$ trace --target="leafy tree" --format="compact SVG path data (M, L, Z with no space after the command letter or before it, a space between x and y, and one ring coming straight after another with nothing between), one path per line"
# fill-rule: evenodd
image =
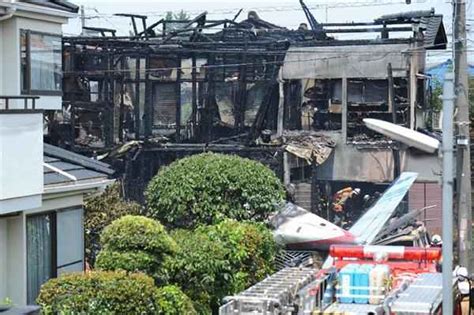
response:
M100 249L100 235L105 227L115 220L125 215L137 215L141 213L142 209L140 205L134 202L129 202L124 200L121 191L121 187L119 183L115 183L106 188L106 189L102 194L86 200L84 207L85 217L85 248L87 261L94 266L95 262L96 256Z
M160 281L156 273L167 256L175 253L177 246L174 241L159 222L152 219L140 216L132 216L128 215L113 222L105 228L101 236L101 243L103 247L97 258L97 267L106 270L124 270L132 272L140 271L155 277L155 280Z
M173 13L172 11L167 11L164 18L166 21L175 20L181 20L185 21L190 20L190 15L183 10L181 10L181 11L177 13Z
M261 221L267 218L268 214L274 210L274 205L282 201L285 195L283 186L277 176L268 168L259 162L232 155L227 155L211 153L205 153L184 158L175 162L168 166L161 169L158 173L150 182L145 193L147 204L147 215L157 219L169 228L193 228L200 224L215 224L227 218L239 220Z
M66 274L55 279L51 279L42 286L37 302L42 307L42 314L135 314L139 315L148 314L192 314L196 313L187 297L177 287L165 287L157 289L154 285L153 279L143 274L131 274L124 272L115 272L93 271L95 272ZM170 303L166 303L164 299L168 299Z
M202 226L193 231L187 230L175 230L171 234L179 246L179 250L175 256L169 258L164 264L170 282L179 285L188 296L193 300L196 310L201 314L209 314L216 311L223 297L236 293L261 280L273 272L273 266L277 248L270 231L264 226L258 223L250 222L239 222L232 220L226 220L214 226Z
M183 10L179 11L181 12L175 13L171 11L166 12L164 20L167 21L178 20L185 21L189 21L190 19L190 15ZM167 22L166 25L167 30L170 31L182 29L184 25L183 23L177 23Z

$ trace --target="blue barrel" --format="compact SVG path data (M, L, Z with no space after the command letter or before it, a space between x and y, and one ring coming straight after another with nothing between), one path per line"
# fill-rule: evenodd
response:
M353 303L353 297L354 275L354 271L358 266L355 264L348 264L339 271L338 278L338 287L337 292L338 302L346 304Z
M354 291L354 302L358 304L368 304L370 291L369 292L370 282L370 273L373 268L373 265L359 265L354 271L354 284L353 286L357 288Z

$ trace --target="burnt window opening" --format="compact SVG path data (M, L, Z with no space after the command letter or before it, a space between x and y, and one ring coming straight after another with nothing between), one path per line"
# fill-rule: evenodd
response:
M363 118L374 118L392 122L402 125L406 125L408 121L408 110L409 106L408 95L408 83L406 78L394 78L394 109L390 106L388 80L384 79L350 78L347 82L347 132L346 136L348 141L361 141L382 139L382 136L366 128L363 122ZM300 129L320 131L321 130L342 130L343 100L342 79L318 79L316 80L303 80L302 85L304 90L299 110L300 120ZM286 124L294 128L298 126L291 117L295 116L296 107L286 110ZM288 93L296 94L301 92L291 89L287 87ZM287 83L288 87L293 83ZM395 116L391 113L395 110ZM422 102L422 98L417 101Z

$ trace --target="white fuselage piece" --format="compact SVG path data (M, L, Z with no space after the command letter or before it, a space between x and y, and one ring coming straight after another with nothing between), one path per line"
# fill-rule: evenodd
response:
M274 216L270 219L274 229L274 237L277 243L284 246L289 249L298 250L328 250L330 245L335 244L356 244L356 238L349 232L318 216L292 203L286 203L284 207Z

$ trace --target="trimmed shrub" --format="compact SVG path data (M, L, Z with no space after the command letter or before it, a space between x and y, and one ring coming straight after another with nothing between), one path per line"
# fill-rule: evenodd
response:
M140 216L124 216L106 227L102 234L101 239L103 250L98 254L96 266L101 269L106 270L123 270L131 272L140 271L154 277L158 283L163 282L159 275L159 270L163 261L167 256L175 253L177 249L177 245L158 221Z
M152 278L142 274L128 274L124 272L95 272L85 273L76 273L63 275L58 278L49 280L42 287L37 302L41 306L43 314L151 314L157 314L158 306L156 302L156 289Z
M103 250L99 252L97 259L97 267L103 270L123 270L131 272L141 272L145 273L149 275L153 275L159 267L159 263L156 258L156 257L145 252L140 251L132 252L121 252L110 250Z
M285 195L281 182L271 170L259 162L232 155L205 153L184 158L174 162L168 166L161 169L158 173L150 182L145 193L148 208L147 209L148 216L154 217L168 227L179 228L193 228L200 224L215 224L226 218L257 221L264 220L273 209L275 204L283 200Z
M157 221L146 217L127 215L113 222L105 228L101 236L101 243L104 249L119 251L125 251L140 250L155 254L168 254L173 253L176 249L176 245L163 226Z
M138 203L125 201L122 196L120 183L114 183L106 188L106 190L100 195L87 199L84 205L84 210L85 216L84 220L85 228L85 248L87 261L94 266L97 253L100 251L100 235L105 227L115 220L125 215L138 215L142 212L142 208Z
M223 297L236 293L261 280L267 275L273 272L273 263L277 248L270 231L260 224L249 222L239 222L232 220L226 220L221 223L213 226L202 226L193 231L187 230L176 230L171 234L180 248L175 256L169 258L163 265L169 274L171 282L178 284L192 300L197 311L201 314L209 314L212 310L216 311Z
M181 291L181 289L174 285L170 285L157 289L155 297L155 301L157 309L157 314L176 315L191 315L196 314L192 301Z

